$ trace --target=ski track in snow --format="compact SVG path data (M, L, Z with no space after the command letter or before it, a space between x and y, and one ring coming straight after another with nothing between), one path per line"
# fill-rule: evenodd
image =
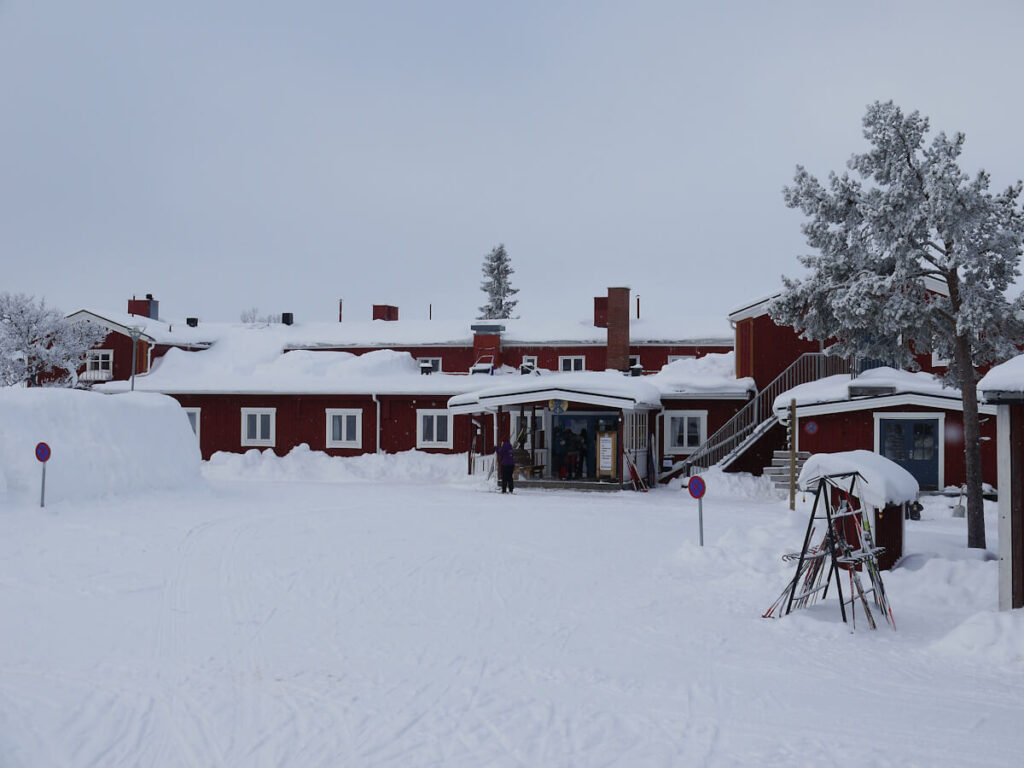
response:
M980 607L943 603L935 582L905 571L887 582L900 632L843 628L834 601L777 622L759 618L792 573L778 557L798 545L804 522L775 502L708 498L705 513L706 548L698 548L692 510L678 491L600 495L527 492L504 498L473 486L218 482L211 493L45 511L20 508L9 514L10 532L0 540L0 608L20 633L0 651L0 766L463 766L1016 765L1022 748L1023 665L997 668L932 654L926 647ZM947 571L995 587L993 562L953 563Z

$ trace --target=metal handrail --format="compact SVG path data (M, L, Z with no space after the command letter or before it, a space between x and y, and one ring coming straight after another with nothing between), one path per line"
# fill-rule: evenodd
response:
M851 373L851 366L847 360L823 353L804 353L763 389L692 454L681 462L677 463L667 474L674 474L681 471L687 475L695 467L706 469L716 464L726 463L736 457L747 442L759 436L778 420L772 407L775 400L780 394L801 384L812 382L828 376Z

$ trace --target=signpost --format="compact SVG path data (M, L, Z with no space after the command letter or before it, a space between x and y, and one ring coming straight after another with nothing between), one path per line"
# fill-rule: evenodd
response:
M45 507L45 491L46 463L50 458L51 454L51 450L49 446L46 442L39 442L35 448L35 455L37 459L42 465L42 472L41 491L40 504L41 508Z
M706 491L706 484L700 476L694 476L689 478L687 486L691 496L698 500L699 528L699 541L702 548L704 543L703 530L702 499Z

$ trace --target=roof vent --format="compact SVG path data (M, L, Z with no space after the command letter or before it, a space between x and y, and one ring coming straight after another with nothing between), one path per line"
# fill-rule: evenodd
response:
M197 327L198 323L198 317L187 317L186 322L187 326L193 328Z
M430 375L434 370L434 363L429 360L424 360L420 362L419 367L421 375Z
M849 387L849 394L851 398L862 397L874 397L885 396L894 394L896 390L894 386L873 385L857 385L851 384Z
M632 377L637 377L642 376L643 372L643 367L639 362L629 367L629 372Z

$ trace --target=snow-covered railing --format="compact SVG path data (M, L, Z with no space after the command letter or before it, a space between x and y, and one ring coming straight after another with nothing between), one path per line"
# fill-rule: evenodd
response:
M775 399L782 393L799 385L834 375L850 373L850 366L847 360L822 353L806 353L801 356L743 407L737 414L712 435L691 455L661 475L663 479L680 473L687 475L695 468L705 469L717 464L726 465L735 459L752 442L761 436L778 421L772 407Z

